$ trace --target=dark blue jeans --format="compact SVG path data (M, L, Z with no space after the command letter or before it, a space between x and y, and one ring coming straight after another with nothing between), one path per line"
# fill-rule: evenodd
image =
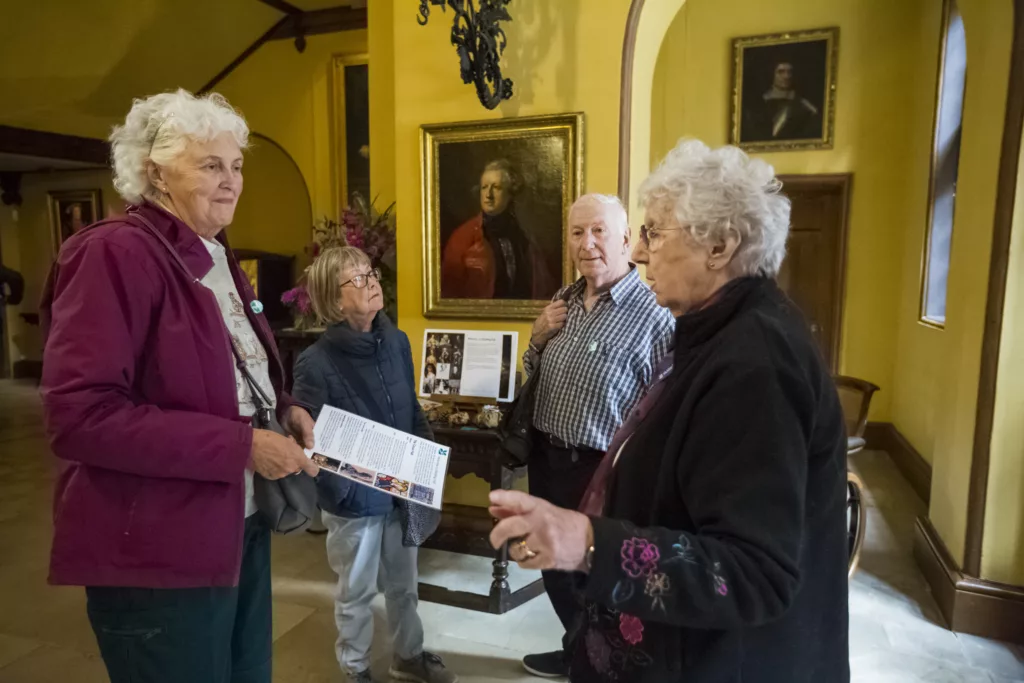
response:
M246 520L239 586L183 589L157 589L117 587L86 587L88 614L112 683L271 683L272 621L270 556L270 531L257 513Z

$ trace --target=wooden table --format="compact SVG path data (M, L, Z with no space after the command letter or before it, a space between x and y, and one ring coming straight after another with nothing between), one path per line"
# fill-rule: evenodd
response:
M511 590L508 581L508 547L496 551L491 547L488 538L494 522L486 508L447 504L442 512L442 520L437 532L424 543L424 547L484 557L493 557L491 590L488 595L454 590L430 584L420 583L419 594L421 599L478 611L500 614L507 612L544 593L543 582L539 579L515 591ZM511 489L516 481L526 476L528 467L513 462L500 447L495 430L469 429L434 426L435 440L452 448L448 474L457 479L473 473L489 483L491 490Z
M436 533L422 545L427 548L491 558L493 567L491 588L488 595L455 590L420 582L419 595L423 600L497 614L505 613L544 593L543 583L539 579L513 592L508 584L508 560L507 549L496 551L491 547L488 538L494 523L486 508L446 503L442 512L442 520ZM526 476L527 467L511 461L500 447L496 432L492 430L455 428L433 425L436 441L452 448L448 474L457 479L473 474L489 482L491 490L512 488L515 482ZM289 328L274 331L285 369L285 389L290 392L292 384L292 370L295 358L322 334L322 329L300 330Z

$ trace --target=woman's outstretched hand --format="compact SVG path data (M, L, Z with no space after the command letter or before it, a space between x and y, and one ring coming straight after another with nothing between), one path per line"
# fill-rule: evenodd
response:
M533 569L551 569L569 571L586 571L585 560L588 549L592 543L593 531L589 518L581 513L560 508L546 501L518 491L498 490L490 493L490 513L499 521L490 534L491 545L497 549L507 542L512 541L509 550L511 558L524 568Z

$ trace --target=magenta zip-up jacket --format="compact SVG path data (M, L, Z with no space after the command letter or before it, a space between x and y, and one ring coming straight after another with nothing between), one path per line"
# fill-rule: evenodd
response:
M145 216L179 254L192 273L190 278L156 237L126 216L104 221L70 238L63 246L48 279L40 309L45 343L41 385L46 427L53 452L65 465L56 485L50 582L56 584L174 588L238 585L244 521L244 470L251 456L252 428L239 414L234 365L228 334L213 293L198 282L214 265L200 237L178 219L150 204L128 209ZM270 375L278 395L279 414L292 404L282 391L283 371L271 328L253 309L254 292L228 249L233 276L248 316L270 359Z

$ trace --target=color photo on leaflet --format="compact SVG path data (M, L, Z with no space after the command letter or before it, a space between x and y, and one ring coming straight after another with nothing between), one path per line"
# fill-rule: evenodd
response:
M339 473L339 471L342 466L342 462L315 452L311 457L311 460L319 467L335 473Z

